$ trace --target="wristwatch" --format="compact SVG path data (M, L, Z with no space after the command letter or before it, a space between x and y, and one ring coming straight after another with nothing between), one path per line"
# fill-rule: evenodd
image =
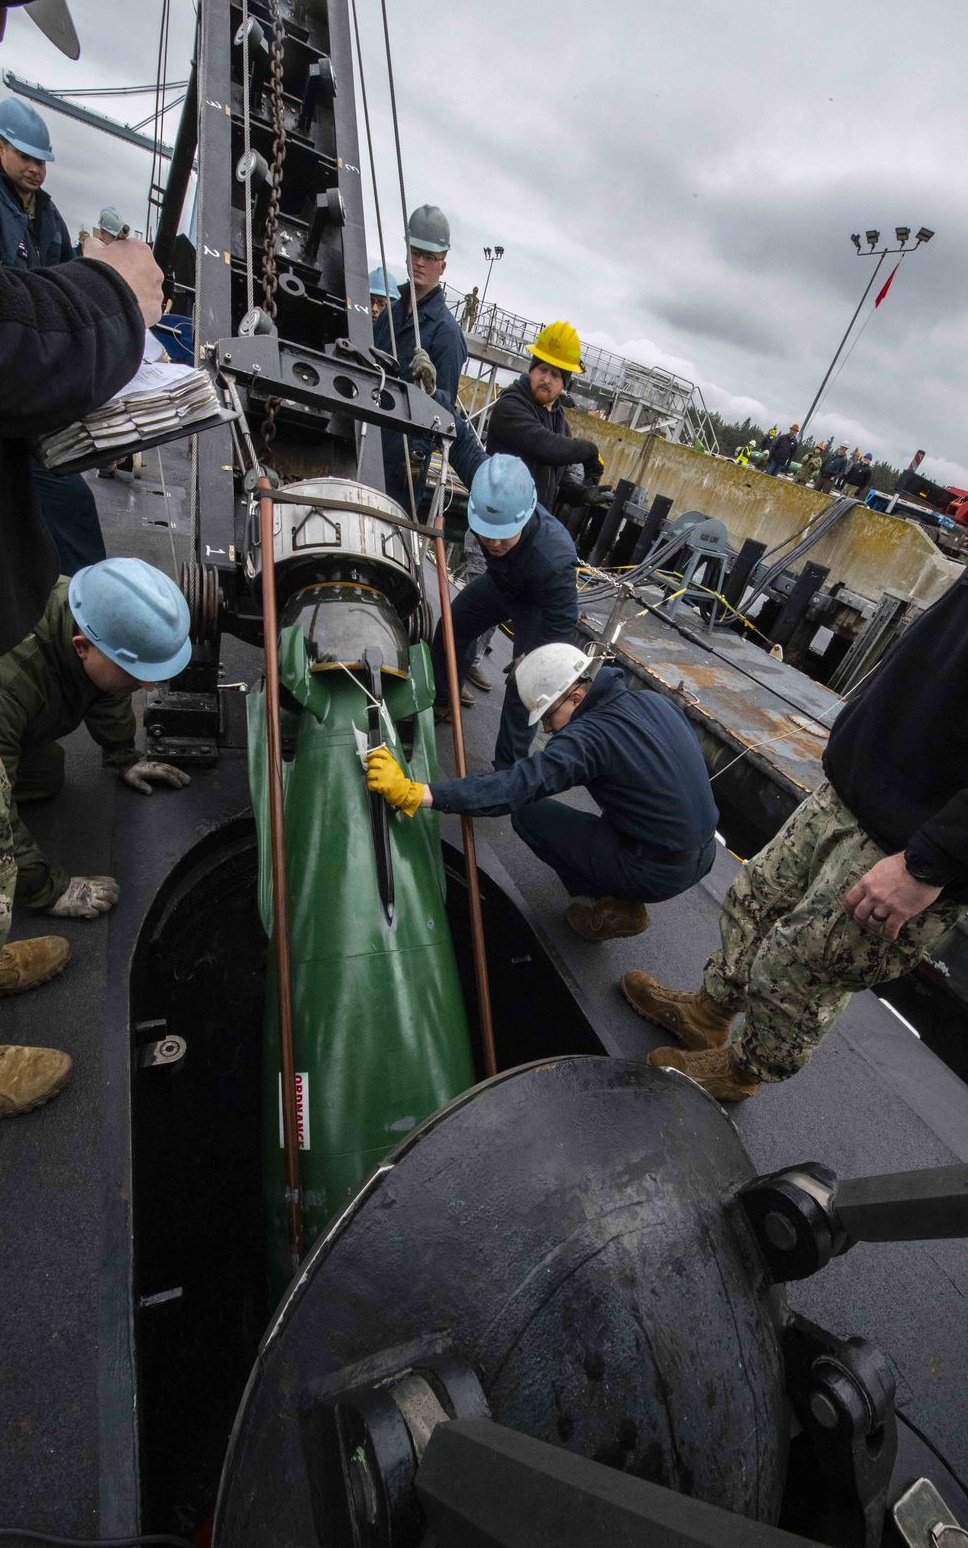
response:
M913 854L911 850L905 850L904 855L904 862L909 875L915 880L923 884L939 887L945 886L950 880L949 875L939 875L937 868L927 861Z

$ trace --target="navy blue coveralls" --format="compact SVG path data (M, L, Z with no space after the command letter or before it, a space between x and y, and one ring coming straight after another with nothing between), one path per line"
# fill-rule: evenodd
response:
M551 737L545 748L502 770L430 784L435 809L486 816L511 812L513 828L539 858L552 867L571 896L612 896L636 902L659 901L679 895L706 875L714 862L717 812L699 745L688 720L672 702L657 692L629 690L619 669L602 667L568 725ZM551 796L584 785L602 811L600 816L577 810Z
M80 568L106 558L95 500L89 486L79 474L60 476L45 471L32 459L31 471L41 515L58 551L60 573L73 576ZM35 213L32 221L13 184L0 172L0 265L23 270L50 268L74 258L74 251L65 222L48 194L41 188L35 192Z
M452 608L458 672L461 687L474 660L478 636L509 618L514 627L514 658L545 644L569 641L577 623L576 548L565 527L539 505L521 533L518 543L505 555L497 557L485 551L486 571L469 582L455 599ZM503 769L527 755L535 731L528 723L528 712L511 681L506 689L494 758L495 768ZM446 666L441 628L438 622L431 648L438 704L448 703Z
M460 377L468 355L464 334L447 307L442 288L438 285L417 303L421 344L437 370L436 400L455 415ZM413 315L409 308L410 284L401 285L401 297L382 313L374 325L374 346L386 353L397 355L402 380L412 382L411 361L417 346ZM404 456L404 437L399 433L382 430L382 439L386 492L408 511L410 507ZM423 471L414 478L414 491L418 507L426 476L427 463L434 448L432 436L409 438L410 456L424 456ZM457 472L467 484L484 454L478 447L471 455L473 466L464 466L456 446L452 455ZM392 347L389 315L392 308L396 351ZM457 444L473 439L465 428Z

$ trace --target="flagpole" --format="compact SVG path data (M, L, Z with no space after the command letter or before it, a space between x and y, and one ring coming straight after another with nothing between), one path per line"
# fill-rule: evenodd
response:
M934 232L923 226L916 234L914 248L907 248L911 233L908 227L897 227L895 235L900 245L895 248L886 247L879 251L878 261L811 405L801 424L799 435L802 443L806 438L806 432L859 315L888 253L901 253L901 258L894 272L909 250L913 251L933 238ZM881 233L872 229L866 233L871 252L864 256L872 256ZM862 250L859 233L850 237L859 256ZM877 302L882 300L893 278L893 273Z
M853 328L887 254L886 247L880 254L878 261L845 332L807 413L802 421L799 434L801 443L805 440L809 424Z

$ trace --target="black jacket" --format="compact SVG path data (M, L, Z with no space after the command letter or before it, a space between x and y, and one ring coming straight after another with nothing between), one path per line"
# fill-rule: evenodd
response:
M587 788L607 819L620 833L670 852L702 847L714 835L718 815L698 741L684 714L668 699L655 691L627 689L621 670L603 666L568 726L551 737L546 746L502 771L431 783L434 806L444 811L496 816L581 785Z
M576 576L578 557L572 538L561 522L539 506L524 528L519 542L504 556L495 556L485 550L486 574L507 600L508 613L515 625L515 654L549 643L568 640L577 622L577 599Z
M945 895L960 901L968 900L968 571L902 635L864 689L844 706L834 723L823 761L828 779L866 832L891 854L907 848L950 882Z
M133 291L115 271L102 263L82 259L48 270L31 273L0 268L0 523L0 652L12 648L26 635L43 612L58 570L56 552L40 519L29 464L27 439L68 424L104 402L135 374L144 352L144 320Z
M846 469L840 482L841 488L855 493L856 497L860 497L871 481L872 473L870 464L862 461L854 462Z
M821 478L836 479L846 472L849 460L845 454L834 452L825 457L820 467Z
M531 391L529 374L525 373L501 393L491 412L486 439L487 454L504 453L517 456L526 463L535 481L539 503L550 511L554 510L563 478L569 465L588 463L597 458L598 449L592 440L573 437L559 401L547 409L536 401Z
M770 458L783 467L787 466L792 459L799 443L795 435L790 432L785 432L777 437L770 451Z

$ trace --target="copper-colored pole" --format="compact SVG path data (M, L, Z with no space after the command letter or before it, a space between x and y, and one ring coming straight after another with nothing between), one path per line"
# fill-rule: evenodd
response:
M304 1254L302 1195L300 1174L292 1022L291 965L281 746L278 631L274 561L272 485L265 476L259 478L256 487L260 496L260 524L267 717L267 742L272 886L282 1084L282 1111L290 1243L294 1273Z
M472 818L462 813L461 820L470 913L474 965L486 1076L497 1074L497 1068L476 857L476 847ZM448 692L452 713L456 774L462 779L467 773L461 713L459 683L445 546L443 537L444 519L440 514L436 519L434 541L440 604L440 616L448 683Z

